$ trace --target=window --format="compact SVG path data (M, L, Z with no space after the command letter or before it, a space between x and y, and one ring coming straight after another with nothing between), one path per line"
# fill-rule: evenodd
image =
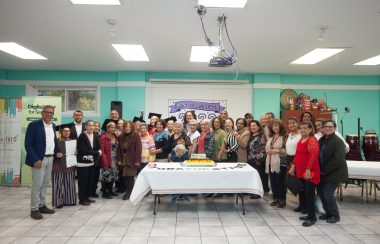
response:
M35 91L37 96L58 96L62 98L62 116L71 116L75 110L80 110L84 112L88 116L96 116L99 112L99 106L98 101L100 96L98 94L98 87L77 88L79 87L72 88L52 87L35 87Z

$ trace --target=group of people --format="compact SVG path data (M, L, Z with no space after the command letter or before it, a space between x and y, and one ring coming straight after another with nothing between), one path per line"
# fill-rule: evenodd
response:
M91 120L83 121L83 112L75 111L73 115L74 122L59 126L60 138L55 137L56 126L50 122L54 114L54 107L47 105L42 110L42 119L30 123L26 131L25 146L27 154L26 163L32 167L33 181L31 207L31 218L40 219L44 216L40 213L51 214L55 211L46 207L45 202L46 188L52 171L53 206L59 208L77 204L75 177L75 170L78 178L78 192L79 204L87 206L95 202L94 198L100 197L96 194L99 178L101 182L102 197L108 199L124 192L122 199L127 200L132 192L136 175L150 162L181 162L190 158L192 154L205 154L207 158L219 162L246 162L258 171L266 193L270 191L268 180L273 194L272 206L283 209L286 204L286 179L288 174L295 175L301 180L304 187L299 193L300 206L295 210L309 215L300 217L304 226L311 226L316 222L315 205L315 194L316 188L326 213L318 217L330 223L338 222L340 218L334 194L339 183L347 179L347 168L345 160L345 145L335 132L336 125L334 121L315 120L310 112L304 112L300 119L288 118L288 130L291 132L287 133L282 120L276 119L273 113L267 113L258 120L254 120L252 114L248 113L234 121L225 110L211 120L204 119L198 122L195 111L187 111L182 122L173 117L162 119L160 114L149 113L150 124L145 123L142 112L140 117L135 117L133 121L121 119L117 110L112 110L109 118L102 124ZM77 166L68 168L64 161L64 141L77 140ZM208 194L208 197L221 197L221 194ZM179 195L186 200L190 200L188 195ZM257 195L251 195L252 199L261 197ZM172 201L176 201L178 196L172 196ZM116 191L112 190L115 183Z

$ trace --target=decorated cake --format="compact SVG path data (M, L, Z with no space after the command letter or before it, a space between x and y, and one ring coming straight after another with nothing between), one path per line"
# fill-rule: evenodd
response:
M205 154L192 154L191 159L187 160L184 161L182 165L184 166L195 167L210 167L215 166L215 162L213 160L207 159Z

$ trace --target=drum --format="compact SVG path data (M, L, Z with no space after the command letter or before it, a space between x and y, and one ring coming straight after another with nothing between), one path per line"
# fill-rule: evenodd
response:
M378 140L376 135L370 134L368 134L363 136L363 140L362 147L363 151L366 156L369 154L374 153L379 151L379 145Z
M358 135L346 135L346 142L349 144L350 150L351 151L359 150L359 139Z

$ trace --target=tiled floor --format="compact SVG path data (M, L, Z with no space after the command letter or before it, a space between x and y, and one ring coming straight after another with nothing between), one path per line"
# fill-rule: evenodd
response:
M245 198L247 213L244 217L241 211L241 205L234 205L234 197L225 197L220 199L208 200L200 196L192 198L190 203L180 202L176 204L170 203L169 197L163 197L157 216L153 216L153 196L147 197L138 206L134 206L128 201L122 201L120 197L111 200L97 199L96 203L88 207L78 206L59 208L54 215L44 215L44 219L37 221L29 217L30 188L26 187L16 188L0 187L0 243L51 243L55 244L64 243L125 243L129 244L138 243L159 243L168 244L172 243L195 244L200 243L209 244L236 243L240 244L249 243L263 243L267 244L276 243L319 243L323 244L332 243L380 243L380 204L371 199L369 203L365 203L364 199L360 196L360 188L350 185L344 192L344 202L340 202L341 220L340 224L328 224L323 221L318 221L316 225L308 228L302 228L298 213L292 212L296 204L296 199L288 194L288 204L285 209L278 209L270 207L268 203L270 196L265 196L265 199L253 200ZM50 193L46 199L51 199Z

